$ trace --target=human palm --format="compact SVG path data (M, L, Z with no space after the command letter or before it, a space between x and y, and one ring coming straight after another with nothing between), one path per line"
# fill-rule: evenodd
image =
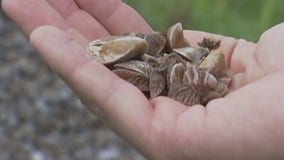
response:
M7 14L19 25L30 40L32 45L40 52L50 66L66 81L86 106L108 123L113 130L134 146L146 157L150 159L176 160L189 159L284 159L284 100L282 92L284 88L284 58L283 47L284 24L277 25L264 33L257 44L252 43L242 40L196 31L185 31L186 36L191 43L195 44L205 36L219 37L222 41L221 48L225 55L227 62L234 74L229 94L223 98L216 99L209 102L206 107L199 105L189 107L165 97L159 97L149 100L136 88L118 77L102 65L90 58L87 53L85 47L89 41L114 34L119 34L131 31L150 33L152 30L138 14L128 6L117 0L24 0L2 0L2 5Z

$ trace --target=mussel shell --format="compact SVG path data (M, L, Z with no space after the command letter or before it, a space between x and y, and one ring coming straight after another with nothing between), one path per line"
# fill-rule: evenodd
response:
M214 89L217 85L218 81L217 80L213 75L206 71L198 69L198 67L194 65L188 65L186 66L186 70L184 73L183 78L183 82L187 82L188 84L192 85L192 87L196 89L199 93L205 92L209 90Z
M140 56L145 53L148 49L148 45L146 41L146 40L143 39L135 36L114 36L104 39L94 40L96 41L91 42L88 47L88 51L100 62L106 65L124 61L129 60L134 57Z
M182 48L177 48L172 50L181 56L188 61L196 65L200 65L198 64L209 54L209 50L204 48L198 47L186 47Z
M185 71L185 67L182 63L178 63L176 64L172 67L169 70L168 77L167 75L168 79L168 83L169 87L171 85L181 85L183 83L182 79L183 81L183 76Z
M189 85L171 85L169 89L168 94L167 96L187 105L191 106L196 104L200 104L200 95Z
M178 54L184 58L188 61L192 63L194 62L196 56L195 55L195 48L193 47L183 47L185 48L181 48L173 49L174 52Z
M177 53L173 52L169 54L167 54L164 56L160 58L160 65L158 66L158 70L162 71L166 70L171 67L175 64L177 63L181 63L186 64L186 61L182 58Z
M205 70L212 74L218 79L224 77L232 77L232 73L231 72L227 66L225 60L224 55L220 53L212 52L203 60L199 66L200 69Z
M190 45L190 44L184 36L183 31L182 24L180 23L178 23L170 27L167 31L166 35L167 39L167 43L165 49L166 51L170 52L174 49L176 48L180 48L189 47Z
M137 60L129 60L131 61L127 61L119 63L114 64L114 68L117 69L122 69L131 71L139 73L145 75L147 77L149 77L152 70L152 69L151 65L146 62Z
M164 90L166 86L165 78L164 77L161 71L160 73L158 70L154 69L151 73L149 81L151 82L149 82L150 90L150 94L151 98L159 96Z
M144 54L140 57L141 59L141 60L147 63L153 67L155 67L159 66L160 62L160 58L157 58L148 54Z
M133 71L121 69L116 69L112 71L119 76L121 78L129 82L135 86L142 91L149 91L149 77L146 76L140 73Z
M166 44L166 38L163 33L158 32L154 32L154 33L149 34L145 36L145 40L146 40L149 46L147 53L148 54L152 56L156 56L155 57L159 55L159 54L164 48Z
M221 41L221 40L213 38L207 38L205 36L201 42L198 42L198 46L205 48L208 48L210 51L216 49L220 47Z
M200 82L201 80L200 85L201 83L204 87L212 89L216 88L216 87L218 83L217 79L211 74L209 72L200 70L199 74Z
M219 82L214 90L211 90L203 93L201 100L201 103L204 105L206 105L210 100L222 97L226 95L229 91L228 85L224 83L219 81Z

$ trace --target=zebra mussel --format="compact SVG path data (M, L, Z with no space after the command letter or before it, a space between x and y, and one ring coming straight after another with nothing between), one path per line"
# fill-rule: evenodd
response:
M159 96L166 96L190 106L197 104L206 105L210 100L222 97L228 93L229 89L228 87L232 77L231 72L226 64L224 56L218 49L220 46L221 41L213 38L205 38L196 46L192 46L183 35L183 29L181 23L177 23L172 26L164 33L158 32L154 32L150 34L134 33L130 33L97 40L90 42L87 48L89 52L96 60L109 67L115 74L136 86L144 93L151 98Z

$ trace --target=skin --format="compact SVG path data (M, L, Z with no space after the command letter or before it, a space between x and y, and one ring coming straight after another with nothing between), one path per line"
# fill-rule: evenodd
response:
M185 31L186 37L194 45L205 36L212 36L222 39L221 49L224 53L227 62L234 74L234 79L230 88L230 93L226 97L210 101L206 107L198 105L189 107L165 97L159 97L149 100L136 88L118 77L105 67L89 57L85 47L89 41L114 34L119 34L131 31L137 31L148 33L152 31L148 24L130 7L118 0L2 0L3 9L21 28L32 44L36 48L46 61L66 82L89 109L99 116L118 134L135 147L148 159L163 160L214 159L248 159L252 160L273 159L284 159L284 99L283 95L284 85L284 44L284 23L273 27L262 34L258 43L253 43L228 37L196 31Z

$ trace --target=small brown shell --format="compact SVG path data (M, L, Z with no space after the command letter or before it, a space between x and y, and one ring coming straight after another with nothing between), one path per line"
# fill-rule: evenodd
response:
M104 39L102 39L96 40L90 43L87 49L91 54L93 56L100 62L104 64L112 64L118 62L125 61L137 56L141 56L143 54L148 50L148 46L147 42L143 39L135 36L115 36Z
M162 74L162 73L155 69L154 69L151 74L150 77L149 82L150 80L149 84L150 90L150 96L151 98L159 96L163 91L165 89L166 85L165 79L164 78Z
M147 63L143 61L133 60L129 60L131 61L128 61L120 63L115 64L114 67L116 69L122 69L131 71L136 72L137 72L146 76L147 77L149 77L152 70L152 67Z
M145 40L146 40L149 46L147 53L148 54L154 56L158 56L158 55L164 48L166 44L166 38L162 33L158 32L154 32L154 33L149 34L145 36Z
M183 76L183 81L185 81L185 80L193 86L191 87L197 88L195 89L199 92L204 92L208 90L213 89L217 86L218 81L217 80L213 75L206 71L198 69L198 67L194 65L191 66L189 65L188 64L185 72Z
M188 61L197 65L199 65L200 62L209 54L209 50L204 48L196 47L183 47L185 48L181 48L173 49L173 51L177 53L187 60Z
M216 87L218 82L216 78L211 74L209 72L200 70L200 74L199 72L200 76L199 74L200 78L199 76L201 82L200 83L206 87L210 88L211 89L217 88Z
M199 86L200 80L199 75L199 71L197 67L194 65L187 65L186 68L186 70L184 74L184 77L187 77L188 81L189 82L193 85L197 86L198 84Z
M205 105L206 104L211 100L214 99L222 97L228 93L229 92L229 88L228 88L227 84L223 83L224 82L219 82L214 90L212 90L205 92L204 93L202 96L202 98L201 103Z
M148 54L144 54L141 56L141 60L142 60L149 64L153 67L154 67L158 66L160 62L159 58L154 57Z
M148 77L143 74L133 71L121 69L116 69L112 71L119 76L121 78L131 83L136 86L136 87L142 91L149 91L149 77Z
M181 48L188 47L190 46L189 42L185 38L183 34L183 29L181 23L178 23L170 27L167 31L166 35L167 39L166 50L169 52L176 48Z
M166 70L172 66L177 63L181 63L186 64L186 61L180 57L177 53L173 52L174 53L167 54L163 57L161 57L160 61L160 65L158 66L158 70L162 71Z
M186 48L181 48L173 49L173 51L177 53L183 57L190 62L193 62L194 61L196 56L195 55L195 48L193 47L184 47Z
M170 73L168 73L169 78L169 82L168 86L175 85L181 85L183 82L182 81L185 70L185 68L183 64L182 63L178 63L176 64L171 68Z
M185 104L191 106L196 104L200 104L200 98L199 94L195 91L194 90L190 85L171 85L167 96Z
M220 97L222 97L228 93L229 91L228 85L225 83L221 81L219 81L215 89L215 91L219 93Z
M221 40L213 38L206 38L206 37L200 42L198 42L198 46L205 48L208 48L210 51L216 49L220 47L221 41Z
M232 77L232 73L231 72L227 66L225 60L224 55L220 53L215 53L211 52L204 60L199 66L200 69L205 70L212 74L218 79L224 77Z

